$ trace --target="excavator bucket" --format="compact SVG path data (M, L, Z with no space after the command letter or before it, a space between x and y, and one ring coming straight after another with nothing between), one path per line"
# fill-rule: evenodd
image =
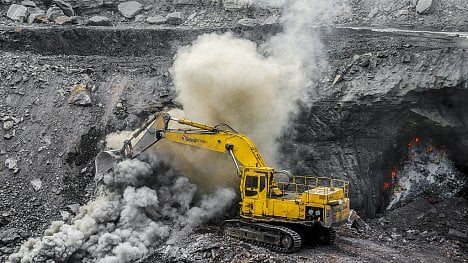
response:
M103 151L105 152L101 152L96 156L95 161L96 174L103 174L107 172L112 169L117 162L121 157L118 153L117 151Z

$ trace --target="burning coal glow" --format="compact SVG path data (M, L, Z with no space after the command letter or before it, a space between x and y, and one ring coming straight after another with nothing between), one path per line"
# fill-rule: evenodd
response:
M405 201L419 196L425 194L447 197L453 196L463 189L467 182L465 176L455 168L454 163L449 159L444 145L440 146L435 146L429 141L423 141L417 136L408 143L408 155L399 170L396 164L392 169L389 180L385 181L383 186L384 190L392 190L391 200L387 208L390 209Z

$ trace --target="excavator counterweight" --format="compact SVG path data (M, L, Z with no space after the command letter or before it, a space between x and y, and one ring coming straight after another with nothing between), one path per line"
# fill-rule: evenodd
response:
M349 216L348 182L341 180L322 177L302 176L291 176L287 182L275 180L275 175L284 171L275 172L273 168L267 166L263 158L253 142L247 136L228 129L221 129L217 126L211 126L183 119L172 118L168 113L162 112L150 117L141 128L137 129L129 140L125 140L123 148L117 151L101 152L96 158L96 171L98 175L109 171L121 158L135 158L161 140L187 145L229 155L235 164L240 181L240 219L227 220L224 224L224 230L225 234L238 239L264 246L276 251L289 253L300 249L302 244L312 240L321 244L333 243L335 238L335 232L333 228L346 222ZM182 128L169 128L170 121L178 123Z

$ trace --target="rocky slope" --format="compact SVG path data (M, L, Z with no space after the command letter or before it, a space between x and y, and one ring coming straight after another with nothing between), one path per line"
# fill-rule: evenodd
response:
M138 11L127 19L114 1L71 1L74 22L83 25L57 25L57 20L43 24L12 21L7 15L12 3L4 0L0 4L0 50L0 117L2 124L0 151L0 250L3 259L28 237L38 235L49 226L52 220L67 219L94 195L94 157L103 147L104 136L112 131L136 128L150 113L166 108L178 107L169 69L178 48L192 42L198 35L208 32L232 31L239 36L261 43L282 29L281 8L252 6L238 1L142 1ZM407 171L412 152L408 145L416 138L442 150L452 172L460 177L460 183L449 187L466 198L467 190L461 190L466 179L467 147L468 141L466 112L468 67L467 54L468 40L462 37L416 32L385 32L329 27L331 21L326 21L326 26L310 30L321 36L327 62L309 91L312 104L302 104L299 114L291 117L291 124L281 139L280 165L299 174L317 174L350 180L352 206L362 215L379 218L391 200L403 170ZM397 209L382 218L371 221L372 232L360 237L344 228L337 247L308 249L292 257L273 254L261 249L259 253L248 253L249 245L224 240L212 233L197 233L179 244L163 246L147 260L225 261L236 260L306 261L313 260L377 261L384 260L404 261L419 250L433 253L418 253L421 258L463 261L466 257L466 199L458 198L443 200L439 194L423 193L432 197L432 204L419 199L411 206L412 199L398 203ZM419 30L466 30L466 2L461 0L445 1L348 1L339 9L341 16L335 17L333 23L340 26L408 27ZM108 17L107 22L96 28L89 20L97 15ZM182 17L176 22L168 22L167 14L182 11ZM422 158L417 170L432 164L432 158ZM36 6L46 12L50 3L35 1ZM225 251L227 246L239 252L236 259ZM423 2L431 2L427 11L421 11ZM148 17L159 18L162 24L147 21ZM369 247L374 249L369 253L364 250ZM185 243L191 251L183 250Z

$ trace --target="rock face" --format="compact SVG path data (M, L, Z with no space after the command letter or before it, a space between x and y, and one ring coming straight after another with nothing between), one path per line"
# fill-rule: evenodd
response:
M134 17L141 11L143 10L143 5L140 3L136 1L130 1L128 2L122 3L118 5L118 10L121 14L123 16L130 19Z
M422 14L429 14L432 10L431 11L433 4L433 0L419 0L416 6L416 9L417 13Z
M28 10L26 6L16 4L12 4L8 10L7 13L7 17L15 21L17 21L24 22L27 17L28 13Z

